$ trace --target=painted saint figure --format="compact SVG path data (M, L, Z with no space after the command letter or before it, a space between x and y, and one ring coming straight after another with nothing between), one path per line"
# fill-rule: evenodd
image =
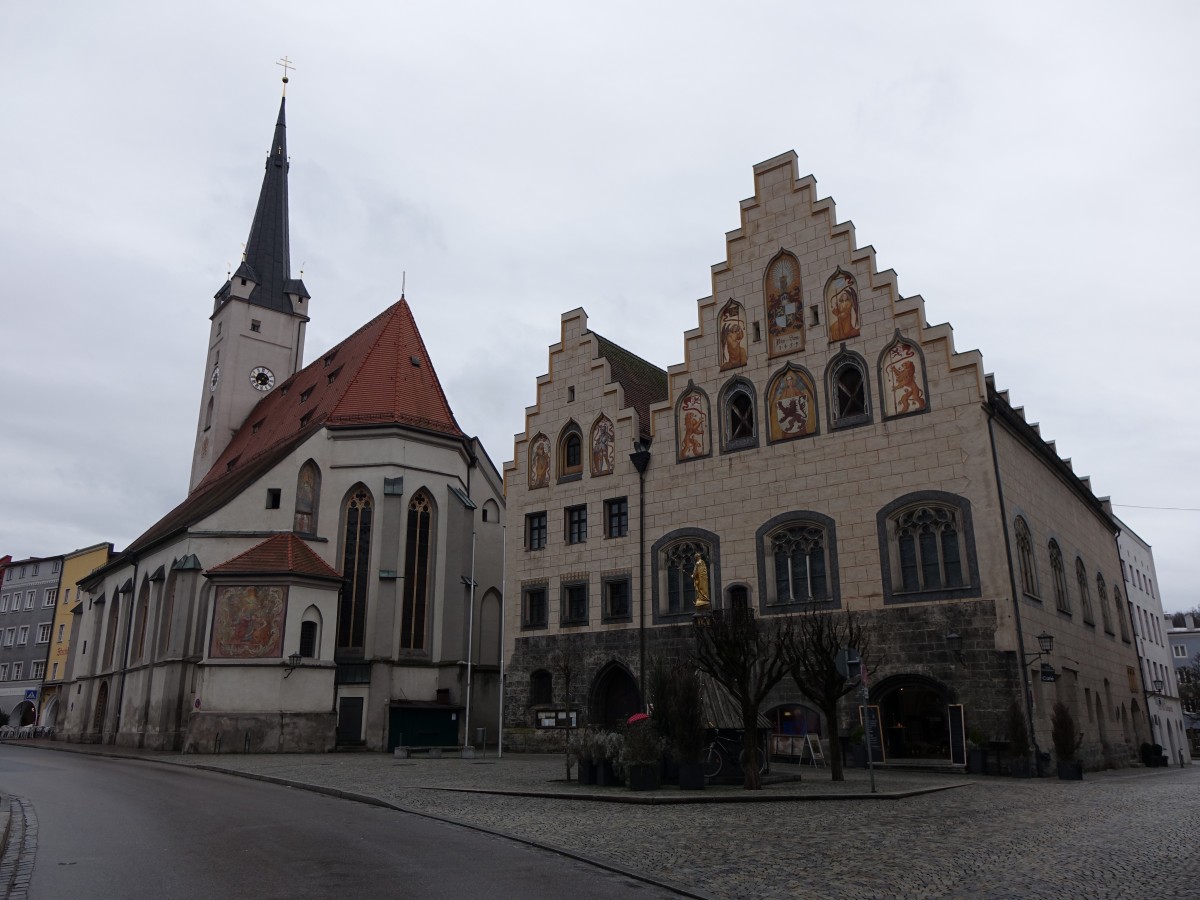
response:
M747 363L746 332L742 307L736 301L730 300L721 312L719 318L719 363L722 371L732 368L743 366Z
M707 414L704 395L699 391L693 389L685 394L678 407L679 422L682 427L679 433L678 459L683 460L702 457L708 455Z
M860 331L858 297L853 275L839 268L827 285L826 292L828 299L830 322L829 341L840 341L859 336Z
M613 471L615 462L615 439L613 423L607 417L603 416L593 426L591 438L591 472L592 476L609 474Z
M531 448L529 466L530 470L528 482L530 488L538 488L547 486L549 480L550 460L549 439L544 435L538 435L534 440Z

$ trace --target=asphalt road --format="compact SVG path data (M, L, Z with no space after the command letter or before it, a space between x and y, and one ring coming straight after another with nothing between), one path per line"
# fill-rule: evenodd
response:
M673 897L678 895L633 879L519 843L413 815L250 780L175 766L0 745L0 791L32 801L38 822L36 854L29 894L30 900L58 900L62 898L320 898L344 896L359 898L553 898Z

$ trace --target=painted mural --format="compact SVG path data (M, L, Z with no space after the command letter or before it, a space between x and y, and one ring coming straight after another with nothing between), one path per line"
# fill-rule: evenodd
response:
M551 460L549 439L543 434L537 434L529 444L529 469L527 482L528 488L540 488L548 486Z
M815 434L817 429L818 415L814 383L807 370L789 364L771 380L767 392L767 404L771 442L793 439Z
M829 338L831 342L846 340L860 335L859 306L855 277L839 267L826 284L825 293L828 312L829 330Z
M804 348L804 329L800 266L797 258L788 251L780 251L768 266L764 282L768 330L768 355L772 357L799 351Z
M711 444L707 396L690 383L677 405L676 423L678 455L679 461L709 456Z
M747 362L747 352L746 329L744 310L740 304L731 299L718 314L719 362L721 371L744 366Z
M591 475L595 476L611 474L614 470L615 460L615 433L612 421L602 414L592 426L590 439Z
M923 357L915 345L898 336L884 351L881 358L881 367L885 384L883 389L884 411L885 416L892 417L921 412L927 409L926 383Z
M284 615L286 607L287 588L281 586L222 586L217 588L210 656L216 658L252 659L282 657Z

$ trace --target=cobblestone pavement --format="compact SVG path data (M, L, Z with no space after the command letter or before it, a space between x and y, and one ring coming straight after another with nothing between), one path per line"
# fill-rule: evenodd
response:
M586 799L592 797L630 798L627 790L584 788L565 782L561 757L510 755L472 760L398 760L382 755L365 754L214 756L136 754L143 757L301 783L378 798L393 805L569 851L683 886L710 897L937 898L1143 898L1200 896L1200 858L1190 847L1200 830L1200 767L1089 773L1083 782L1024 780L886 771L877 776L882 797L865 800L865 773L850 769L845 784L831 784L827 771L806 770L803 781L771 786L748 803L740 788L708 788L701 804L632 805ZM681 796L672 788L657 794L662 800ZM932 793L904 796L900 792L935 789Z

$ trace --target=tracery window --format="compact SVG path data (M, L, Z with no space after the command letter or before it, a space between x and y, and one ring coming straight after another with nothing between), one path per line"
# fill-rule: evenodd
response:
M1048 547L1055 593L1056 609L1070 615L1071 609L1065 573L1065 567L1062 553L1058 543L1051 538Z
M907 510L896 518L896 538L900 568L900 589L904 591L928 591L960 587L964 584L963 557L958 518L954 510L945 507L929 505Z
M425 646L428 599L430 595L431 569L430 563L434 509L432 499L426 491L421 490L411 500L408 509L400 647L409 650L424 650Z
M1039 596L1037 578L1030 531L1023 517L1018 516L1014 524L1022 588L1024 593L1035 598Z
M694 576L697 556L703 559L707 567L710 561L710 549L705 542L691 540L684 540L673 544L664 553L666 576L666 612L673 614L689 612L693 609L696 599Z
M1079 591L1084 623L1094 625L1095 621L1088 582L1087 572L1082 559L1077 557L1075 565L1077 585Z
M341 589L337 630L337 646L339 650L360 650L364 647L365 623L369 590L369 569L371 534L373 521L373 497L365 487L360 485L352 490L344 505L345 527L342 544L343 576L345 580Z
M824 602L830 599L828 572L826 531L820 524L799 522L779 529L769 536L773 573L774 594L768 601L779 604L803 602L814 603Z
M1098 573L1096 577L1097 593L1097 599L1101 609L1104 631L1109 634L1114 634L1112 619L1108 600L1106 584L1103 576Z

